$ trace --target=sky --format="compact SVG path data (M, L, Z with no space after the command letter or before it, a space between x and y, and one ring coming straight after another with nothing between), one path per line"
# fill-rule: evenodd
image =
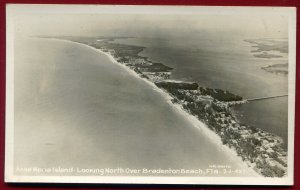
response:
M174 11L166 14L162 14L155 12L113 12L89 11L78 13L69 7L67 12L51 10L43 11L38 11L34 10L28 13L16 10L10 14L14 21L15 26L14 30L24 35L55 35L90 36L122 36L157 37L174 37L197 36L208 36L215 37L221 34L224 36L250 37L271 38L287 38L288 34L288 20L286 15L277 11L268 14L252 11L243 12L231 14L221 14L217 11L213 11L203 14L200 9L189 14L181 14L179 8L179 12Z

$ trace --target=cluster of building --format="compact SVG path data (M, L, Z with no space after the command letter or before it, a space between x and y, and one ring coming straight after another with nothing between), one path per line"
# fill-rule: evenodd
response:
M142 77L145 78L154 83L170 79L171 72L172 68L170 68L160 63L154 63L146 58L135 54L133 55L120 56L116 50L112 49L107 49L104 45L101 49L100 47L101 50L106 52L113 56L118 62L123 64L133 70Z
M282 147L283 140L279 137L273 134L264 131L258 128L253 127L240 123L233 114L228 103L217 100L209 95L203 95L200 90L181 90L178 91L184 95L180 97L191 97L189 98L179 99L175 96L172 97L178 100L175 102L181 104L184 109L197 117L220 136L223 143L232 148L237 152L238 156L257 172L267 177L282 177L286 175L287 167L287 153ZM202 112L195 111L195 107ZM229 102L231 105L234 102Z

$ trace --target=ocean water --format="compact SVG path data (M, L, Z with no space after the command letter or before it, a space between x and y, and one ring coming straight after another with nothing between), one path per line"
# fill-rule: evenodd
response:
M250 170L246 169L240 160L225 150L205 133L201 128L197 129L189 119L183 116L172 106L166 102L165 97L142 80L138 79L118 65L111 62L107 56L88 47L70 42L42 39L29 38L16 40L15 45L14 82L15 98L14 155L14 167L40 167L44 168L53 167L105 168L160 169L208 169L210 165L230 166L232 170L237 169L244 170L245 174L219 174L219 176L251 176ZM96 175L79 173L66 174L62 173L25 173L27 175ZM122 175L135 175L133 174L118 174Z
M287 94L288 88L288 83L287 76L273 74L265 71L260 67L281 63L287 63L287 54L280 58L265 59L254 57L251 52L252 48L252 44L245 42L243 38L224 38L221 33L219 37L211 38L200 37L196 38L192 37L178 38L140 38L118 39L113 43L122 43L147 47L140 55L148 57L153 61L162 63L173 68L172 74L172 78L178 80L198 82L200 85L212 88L218 88L228 90L245 98L254 98ZM287 148L287 141L288 121L287 117L288 113L288 97L282 97L280 98L258 101L233 107L236 114L241 122L257 127L280 136L284 141L283 148Z

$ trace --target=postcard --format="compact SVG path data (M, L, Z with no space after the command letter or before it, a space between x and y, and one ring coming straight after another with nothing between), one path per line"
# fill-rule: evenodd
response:
M16 182L146 184L222 184L245 185L293 185L295 91L296 40L296 9L292 7L230 7L198 6L146 6L114 5L69 5L7 4L6 23L7 50L6 73L6 129L5 182Z

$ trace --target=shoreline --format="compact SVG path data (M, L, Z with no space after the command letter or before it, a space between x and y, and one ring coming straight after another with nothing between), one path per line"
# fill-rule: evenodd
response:
M236 104L245 103L242 97L225 90L219 89L204 88L193 82L188 82L178 81L174 82L170 81L171 70L173 69L161 63L154 63L147 58L139 56L140 51L133 51L144 47L114 43L110 43L114 39L109 39L101 44L72 40L92 47L102 52L111 57L114 62L124 67L134 73L137 77L149 82L162 91L167 94L167 98L168 103L181 112L185 118L193 124L193 120L201 124L195 127L199 129L205 128L213 142L221 141L220 146L224 151L224 147L233 156L238 158L247 168L249 168L257 174L266 177L285 177L287 173L287 152L281 148L283 141L281 137L252 126L248 126L237 121L235 116L233 116L230 106ZM169 68L167 76L161 73L166 72L165 67ZM157 69L157 64L164 66ZM207 100L210 101L207 105ZM205 107L202 107L204 102ZM207 110L206 106L209 106Z
M98 52L98 53L103 54L108 57L111 62L121 67L137 79L144 81L146 83L151 86L153 90L157 91L175 111L187 120L194 127L198 130L206 135L210 141L216 145L220 151L226 154L234 161L234 160L239 162L239 166L247 171L251 176L255 177L259 177L262 176L258 173L254 171L252 167L248 166L246 162L242 161L242 158L238 156L236 152L232 149L222 143L220 136L213 131L208 128L208 126L193 115L189 113L185 110L183 108L180 104L176 104L172 103L173 96L172 98L169 93L158 87L152 82L148 80L145 78L143 78L133 70L131 69L127 66L119 62L110 54L85 44L68 40L58 39L50 39L53 40L62 41L72 43L86 47Z

